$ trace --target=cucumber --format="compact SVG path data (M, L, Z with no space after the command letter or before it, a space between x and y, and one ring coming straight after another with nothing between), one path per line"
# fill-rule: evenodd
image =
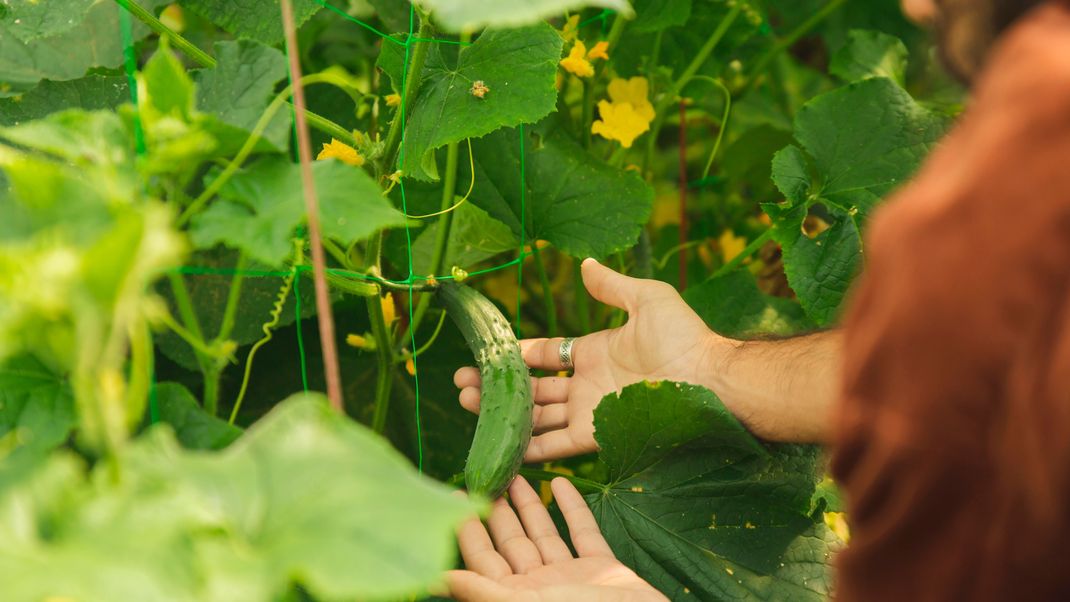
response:
M494 499L502 494L517 474L532 434L534 401L528 369L522 358L519 344L508 322L497 308L482 294L466 285L444 280L439 286L439 295L449 314L463 335L479 366L481 377L481 407L476 430L465 465L465 482L469 494Z

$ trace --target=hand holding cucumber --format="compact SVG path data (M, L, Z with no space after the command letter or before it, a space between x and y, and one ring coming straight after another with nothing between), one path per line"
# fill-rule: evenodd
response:
M575 339L571 350L574 372L571 376L532 378L535 405L533 414L534 434L523 459L527 462L546 461L595 451L593 411L605 395L642 380L671 380L698 383L709 365L708 357L723 340L711 331L670 285L660 281L636 279L618 273L589 258L581 264L585 287L596 300L628 311L628 321L621 327L597 332ZM562 338L548 339L527 339L520 342L524 361L529 367L547 370L563 370L560 355ZM455 384L461 389L459 397L462 406L475 413L479 413L480 391L480 373L475 367L465 367L455 374Z

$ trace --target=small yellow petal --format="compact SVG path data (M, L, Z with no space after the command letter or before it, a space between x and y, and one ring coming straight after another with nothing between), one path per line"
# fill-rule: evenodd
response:
M609 57L607 53L609 45L607 41L599 41L594 46L586 55L589 60L599 59L608 60Z
M160 13L159 20L170 29L177 33L182 33L185 29L186 22L182 7L177 4L171 4Z
M578 13L569 17L566 21L560 33L560 34L566 43L570 42L576 38L578 32L580 16Z
M407 373L411 376L415 376L416 370L414 361L411 357L406 360L405 367Z
M615 103L629 103L635 110L637 114L648 122L654 121L655 113L654 109L648 98L649 90L649 84L647 79L643 77L633 77L629 79L614 78L609 84L607 90L611 101Z
M579 77L590 77L594 75L594 69L590 62L585 59L586 52L586 48L582 41L577 40L570 51L569 55L560 61L560 65L568 71Z
M401 95L394 93L385 96L386 105L392 107L398 107L401 103Z
M731 229L727 229L721 235L718 240L719 245L721 249L723 261L726 263L730 261L745 249L747 242L745 238L735 235Z
M355 334L348 334L346 338L346 343L352 347L363 348L367 342L363 336Z
M379 299L380 301L385 323L389 326L396 320L396 314L393 296L389 292Z
M630 148L634 140L649 129L649 121L639 114L630 103L612 103L603 100L598 103L600 119L592 123L591 132L602 136L607 139L619 141L623 147Z
M336 139L332 138L332 142L323 144L323 148L317 157L317 160L324 160L334 158L339 160L347 164L358 167L364 164L365 160L354 148Z

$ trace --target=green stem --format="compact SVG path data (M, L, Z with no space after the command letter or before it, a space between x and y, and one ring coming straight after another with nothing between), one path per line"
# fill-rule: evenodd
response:
M608 489L607 485L591 480L562 473L525 467L523 467L519 470L520 475L530 479L542 481L550 481L556 478L564 478L574 485L582 493L599 493L604 492Z
M388 413L394 372L393 353L393 342L382 311L381 298L377 295L365 299L373 335L376 341L377 371L374 412L371 427L377 433L382 434L385 429Z
M243 281L243 272L246 265L246 258L244 253L240 253L235 265L235 274L232 279L219 332L215 341L223 341L228 339L233 330L240 299Z
M166 37L173 46L188 56L201 67L213 68L218 64L216 60L181 35L165 25L149 11L132 0L114 0L122 7L160 36ZM304 113L309 125L342 141L351 146L357 144L351 132L334 122L310 111L306 110Z
M702 177L704 180L708 176L720 147L727 127L729 118L731 113L732 99L731 93L725 85L718 79L701 75L696 75L693 79L707 82L712 84L722 92L724 99L725 106L722 115L717 138L703 170Z
M752 241L737 255L714 272L710 279L716 278L730 272L738 267L744 260L757 251L768 241L772 239L774 234L774 228L770 228Z
M220 378L222 370L217 364L213 364L204 374L204 394L203 405L205 412L213 416L217 416L219 395L220 389Z
M574 277L574 283L573 285L575 298L576 308L579 318L579 325L582 334L591 333L590 299L583 282L581 266L582 262L580 259L574 259L573 267Z
M582 138L584 148L590 149L592 138L591 127L593 122L594 102L594 77L589 80L582 81L583 88L581 120Z
M736 5L721 21L704 44L656 107L656 110L659 114L676 100L682 90L704 64L741 12L741 7Z
M547 319L547 336L551 338L557 336L557 312L556 305L548 276L543 262L541 253L538 247L538 241L533 241L531 246L543 296Z
M414 358L418 357L431 347L438 337L445 322L446 311L440 312L440 317L435 329L429 339L413 353L412 357Z
M161 322L190 346L198 356L203 355L210 358L214 353L212 349L204 342L198 339L194 334L177 322L173 316L168 312L161 312L160 318Z
M830 0L830 1L787 35L779 40L762 55L757 60L747 81L742 88L742 92L738 96L743 96L755 87L759 77L774 58L792 45L819 23L846 2L846 0Z
M422 70L426 60L429 44L425 42L411 42L412 50L410 60L403 85L402 101L391 124L385 141L384 152L379 167L380 175L393 173L402 136L402 124L407 111L411 109L420 87ZM420 15L420 25L416 38L421 39L429 39L433 34L430 21Z
M165 25L149 11L132 0L116 0L117 3L146 25L153 31L162 37L166 37L174 47L180 50L201 66L211 68L216 66L215 59L187 40L182 36Z

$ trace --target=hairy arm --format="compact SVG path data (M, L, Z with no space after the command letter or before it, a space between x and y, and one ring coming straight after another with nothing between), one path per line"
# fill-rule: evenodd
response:
M838 393L843 339L841 331L829 330L790 338L743 341L730 339L713 334L704 360L703 385L716 392L728 408L756 435L773 441L824 443L830 440L833 407Z

